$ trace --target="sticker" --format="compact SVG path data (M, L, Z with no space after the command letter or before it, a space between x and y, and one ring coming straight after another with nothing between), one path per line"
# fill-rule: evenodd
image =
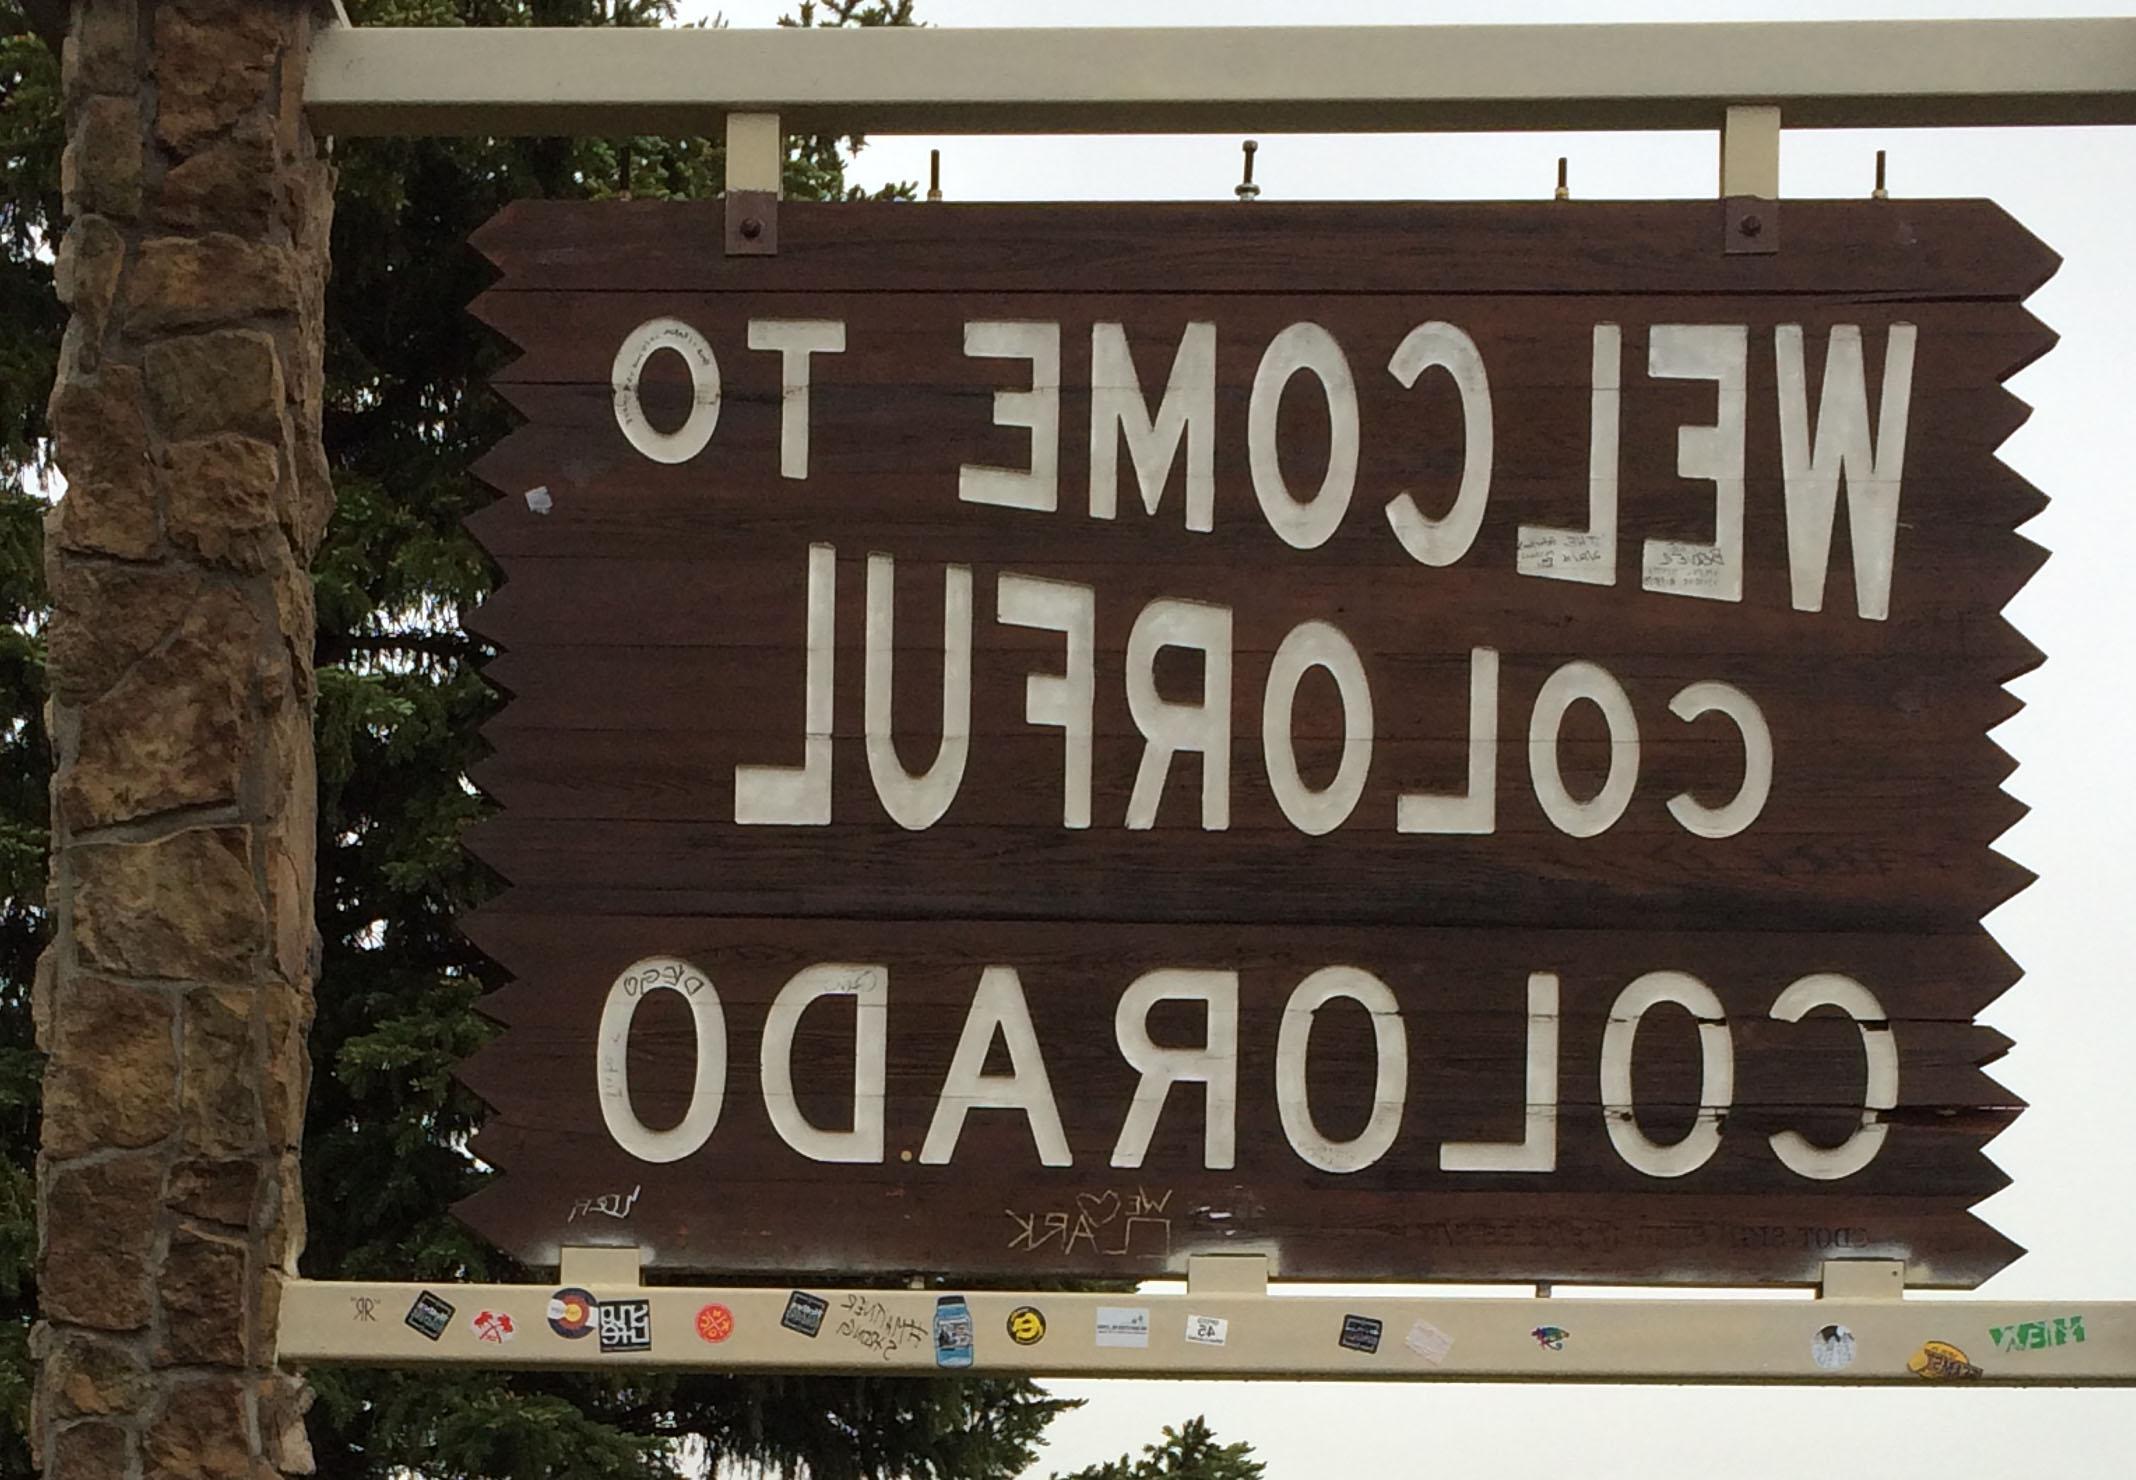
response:
M537 514L548 514L554 505L549 489L545 486L538 486L526 491L524 496L528 509Z
M1372 1355L1379 1350L1384 1325L1379 1319L1345 1314L1338 1344L1343 1348Z
M828 1308L828 1302L820 1297L800 1291L792 1291L781 1319L781 1326L810 1338L818 1337Z
M1963 1351L1950 1343L1930 1340L1908 1361L1908 1370L1919 1376L1936 1381L1977 1379L1983 1375L1982 1369L1970 1362Z
M1123 1348L1146 1348L1149 1343L1149 1313L1147 1308L1113 1307L1097 1307L1095 1318L1095 1344L1100 1347Z
M1539 1346L1552 1351L1562 1351L1570 1334L1565 1328L1545 1325L1533 1328L1530 1334L1537 1342Z
M1021 1306L1012 1311L1007 1320L1006 1329L1012 1340L1019 1346L1031 1346L1043 1340L1047 1329L1045 1317L1039 1309L1029 1306Z
M1228 1335L1228 1319L1189 1314L1186 1321L1185 1340L1191 1344L1210 1346L1225 1346Z
M1453 1339L1446 1333L1421 1319L1413 1324L1405 1338L1405 1346L1412 1352L1435 1366L1442 1364L1451 1350Z
M499 1344L511 1341L516 1334L515 1325L510 1314L483 1309L471 1318L470 1325L480 1341Z
M1843 1370L1851 1365L1855 1358L1856 1340L1850 1329L1842 1325L1828 1324L1818 1331L1811 1343L1811 1354L1814 1364L1821 1370L1831 1372Z
M581 1339L593 1333L596 1305L594 1297L586 1290L575 1287L565 1287L554 1292L547 1304L546 1315L551 1329L559 1336L569 1340Z
M596 1306L600 1349L604 1352L647 1351L652 1345L650 1302L643 1298L631 1300L613 1300L601 1302Z
M433 1342L440 1340L446 1331L456 1309L448 1302L426 1290L420 1293L405 1316L405 1323Z
M695 1317L695 1327L699 1337L709 1343L723 1342L734 1333L734 1317L730 1309L723 1304L713 1303L702 1306Z
M2080 1344L2086 1341L2083 1315L2020 1323L2010 1326L1990 1328L1990 1334L1998 1353L2009 1354L2070 1344Z
M946 1295L938 1297L934 1320L934 1341L937 1367L952 1368L970 1367L974 1359L974 1325L968 1304L962 1295Z

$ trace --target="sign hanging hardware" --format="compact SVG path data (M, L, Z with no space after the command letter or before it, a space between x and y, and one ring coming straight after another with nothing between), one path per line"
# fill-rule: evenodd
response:
M1554 199L1561 201L1570 200L1568 161L1567 157L1558 157Z
M1249 139L1242 142L1243 164L1243 177L1241 183L1235 187L1234 194L1242 202L1257 199L1261 193L1260 188L1253 180L1254 158L1258 148L1257 140Z
M1729 197L1724 203L1724 236L1723 249L1725 255L1776 255L1779 251L1779 214L1777 201L1753 196Z
M784 139L777 113L729 113L726 118L724 251L727 256L776 256L778 251L778 205L783 173Z
M930 150L930 182L926 197L928 202L940 202L943 198L941 187L941 150L938 148Z
M1886 150L1879 148L1875 154L1875 171L1872 198L1878 200L1888 199L1886 170L1887 162Z

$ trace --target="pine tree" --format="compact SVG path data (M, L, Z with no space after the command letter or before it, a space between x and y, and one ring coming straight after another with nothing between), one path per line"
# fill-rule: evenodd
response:
M1251 1445L1242 1441L1220 1446L1202 1415L1194 1417L1177 1428L1165 1425L1159 1442L1145 1446L1141 1460L1133 1460L1124 1455L1119 1460L1095 1465L1064 1475L1056 1473L1052 1480L1262 1480L1266 1466L1251 1457Z

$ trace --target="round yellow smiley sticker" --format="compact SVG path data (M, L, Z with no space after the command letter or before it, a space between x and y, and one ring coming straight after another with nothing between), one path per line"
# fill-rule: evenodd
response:
M1021 1346L1030 1346L1042 1340L1046 1333L1046 1321L1041 1311L1033 1307L1026 1306L1015 1309L1009 1316L1006 1324L1008 1333L1014 1342Z

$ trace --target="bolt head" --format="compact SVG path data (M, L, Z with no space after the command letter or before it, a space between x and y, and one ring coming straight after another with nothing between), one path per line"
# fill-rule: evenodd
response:
M745 239L754 240L760 237L763 231L763 222L757 217L745 217L740 224L740 232Z
M1738 228L1740 234L1746 237L1754 238L1762 234L1763 226L1762 219L1754 214L1748 214L1741 218Z

